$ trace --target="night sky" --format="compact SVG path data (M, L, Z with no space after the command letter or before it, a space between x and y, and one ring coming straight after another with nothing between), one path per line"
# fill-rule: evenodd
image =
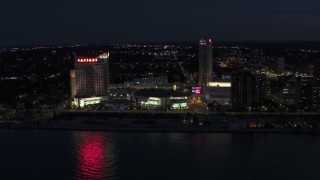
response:
M180 41L194 41L203 37L210 37L219 41L234 41L238 40L255 41L259 40L278 41L284 40L297 41L303 40L314 41L320 40L320 0L314 0L2 0L0 7L1 24L0 29L0 46L28 45L47 44L94 43L135 42Z

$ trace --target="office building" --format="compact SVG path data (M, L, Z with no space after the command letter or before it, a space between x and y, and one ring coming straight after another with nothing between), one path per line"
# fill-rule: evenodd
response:
M313 82L313 86L312 89L313 87L312 97L313 95L312 99L313 97L312 102L313 100L312 104L313 108L312 106L313 111L319 112L320 110L320 80L314 80Z
M315 80L320 80L320 59L315 59L313 62L313 76Z
M298 92L297 95L298 95L296 104L296 108L300 111L304 112L305 111L312 111L313 109L313 93L314 87L313 89L314 84L313 79L314 78L306 76L302 76L297 78L298 84L296 92Z
M298 100L299 96L297 90L299 89L298 86L298 82L296 77L292 77L289 79L287 79L284 85L281 89L276 95L280 101L277 103L281 103L284 104L288 106L294 107L296 110L295 105L296 103L299 99Z
M275 72L278 73L283 73L285 68L285 58L283 57L278 57L274 62L274 67L273 67Z
M275 95L282 101L278 102L287 106L287 111L312 111L312 110L317 108L318 107L319 97L319 90L320 90L317 86L317 84L313 79L312 77L308 76L301 76L295 77L293 76L285 82L284 87L283 85L282 89Z
M259 49L253 49L251 52L251 64L253 64L255 66L261 65L261 59L263 56L263 50Z
M265 97L266 80L266 76L264 75L256 75L249 72L241 72L241 73L233 75L232 77L231 90L231 96L232 108L235 110L241 109L252 110L261 106Z

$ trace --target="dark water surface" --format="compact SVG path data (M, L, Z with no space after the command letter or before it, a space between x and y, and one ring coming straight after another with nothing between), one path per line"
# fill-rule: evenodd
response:
M66 179L180 179L193 179L236 180L243 179L262 180L279 179L302 180L315 180L320 179L320 136L288 134L229 134L203 133L199 134L177 133L132 133L98 132L67 131L31 130L0 130L0 179L55 179L59 180Z

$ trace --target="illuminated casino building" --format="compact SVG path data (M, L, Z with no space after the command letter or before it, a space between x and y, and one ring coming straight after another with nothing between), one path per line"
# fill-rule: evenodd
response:
M75 98L75 105L78 107L83 107L90 104L94 104L99 103L106 97L108 93L110 88L109 77L109 53L105 53L97 57L87 57L77 56L75 60L75 70L71 70L70 74L71 76L71 92L73 98Z
M212 75L213 69L212 71L213 66L212 61L212 40L210 39L208 39L208 41L202 39L199 43L199 85L202 86L207 86L210 81L211 83L212 79Z

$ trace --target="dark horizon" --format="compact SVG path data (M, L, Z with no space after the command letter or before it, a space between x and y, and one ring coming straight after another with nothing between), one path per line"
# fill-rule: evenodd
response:
M197 40L181 41L140 41L124 42L126 41L120 42L112 42L106 43L102 42L98 43L64 43L58 44L54 43L44 44L19 45L1 46L0 47L1 48L5 49L6 48L20 48L35 47L39 47L54 48L60 46L77 46L75 45L84 46L105 46L115 44L197 44L199 40L204 39L209 39L210 37L208 38L201 38ZM313 41L307 40L250 40L252 41L244 40L231 40L227 41L214 41L214 44L242 44L240 45L254 44L295 44L303 46L304 45L320 45L320 40Z
M24 1L20 0L2 2L0 9L0 14L2 18L2 26L0 30L1 46L26 46L44 44L67 44L113 42L187 41L195 41L204 37L210 37L218 41L260 41L264 40L271 41L320 41L320 24L318 20L320 3L312 0L284 0L280 1L272 0L262 0L258 2L253 0L238 1L232 0L221 1L217 0L213 1L207 0L194 1L190 0L162 1L155 0L151 2L143 0L130 1L126 0L116 1L112 0L108 1L97 0L89 2L83 0L73 1L75 0L65 1L59 0L52 2L45 2L37 0Z

